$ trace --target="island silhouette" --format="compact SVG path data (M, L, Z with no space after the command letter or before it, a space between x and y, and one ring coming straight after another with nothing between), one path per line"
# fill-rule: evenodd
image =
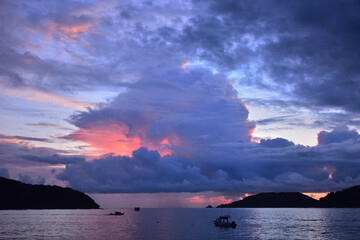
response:
M242 200L237 201L227 204L223 204L216 207L219 208L312 208L360 208L360 184L343 190L335 192L331 192L326 196L317 200L298 192L271 192L261 193L254 195L246 197Z
M59 186L37 185L27 184L14 180L0 177L0 210L11 209L98 209L99 205L89 196L79 191L69 188L64 188ZM360 184L337 192L331 192L326 196L317 200L298 192L266 192L246 197L242 200L237 201L227 204L218 205L217 208L360 208Z
M65 188L58 186L36 185L27 184L7 178L0 177L0 210L11 209L98 209L99 205L90 197L83 193L69 188Z

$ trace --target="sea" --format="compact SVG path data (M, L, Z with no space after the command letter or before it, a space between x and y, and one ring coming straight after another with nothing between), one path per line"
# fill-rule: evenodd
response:
M198 209L189 208L181 209L166 209L142 208L139 212L132 209L109 209L85 210L0 210L0 239L95 239L113 239L132 240L137 239L165 240L172 239L181 240L192 239L196 240L227 239L352 239L360 240L360 209L312 208L249 208L227 209L210 208ZM214 226L213 221L220 215L229 214L237 224L237 228L220 228ZM123 216L108 216L114 210L125 212Z

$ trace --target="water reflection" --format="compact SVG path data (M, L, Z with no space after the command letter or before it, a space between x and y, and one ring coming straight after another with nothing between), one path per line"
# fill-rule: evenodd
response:
M234 229L215 228L212 221L221 214L221 209L142 209L138 213L131 209L119 209L126 214L122 216L111 216L107 214L113 210L34 210L12 211L0 211L0 239L122 239L126 240L137 239L260 239L358 239L358 229L360 229L360 209L231 209L230 214L239 225Z

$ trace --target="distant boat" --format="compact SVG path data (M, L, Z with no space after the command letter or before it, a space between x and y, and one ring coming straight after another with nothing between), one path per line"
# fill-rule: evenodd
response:
M222 227L226 228L230 227L234 228L238 225L234 222L236 221L229 222L229 220L230 216L228 215L224 215L222 216L218 216L220 217L215 219L217 220L213 221L216 227Z
M140 211L140 207L135 207L134 210L136 211Z
M108 214L109 215L124 215L124 213L119 211L115 211Z

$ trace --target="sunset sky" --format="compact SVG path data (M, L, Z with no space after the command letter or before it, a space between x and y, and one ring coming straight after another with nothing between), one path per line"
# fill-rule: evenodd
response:
M0 8L0 175L28 183L67 186L88 193L103 207L201 207L234 201L250 194L274 191L298 191L314 196L360 184L360 1L307 0L301 1L212 0L166 1L95 0L91 1L52 0L34 1L1 0Z

